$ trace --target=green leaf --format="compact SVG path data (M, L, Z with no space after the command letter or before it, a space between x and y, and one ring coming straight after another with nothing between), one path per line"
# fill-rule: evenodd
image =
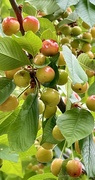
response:
M88 177L90 177L95 178L95 165L94 167L95 161L95 144L93 140L92 134L90 135L83 140L81 152L82 153L83 161L85 167Z
M11 151L9 147L3 144L0 144L0 159L7 160L15 162L18 162L18 159L19 155Z
M16 68L19 67L30 64L30 63L27 57L24 52L21 48L18 43L13 40L14 39L7 37L3 37L5 38L1 38L0 41L0 70L6 71L7 70L11 70Z
M48 39L52 39L56 41L57 41L57 39L56 32L54 30L53 32L49 29L46 30L42 33L40 38L43 40Z
M62 52L66 62L68 69L70 73L70 78L71 76L72 82L73 84L78 83L82 83L87 82L88 78L85 72L80 65L77 59L76 60L76 56L72 54L71 50L66 46L64 45L62 49Z
M31 31L30 31L26 32L26 34L24 36L20 37L14 35L13 38L21 47L33 56L35 56L38 52L42 46L42 42L40 38L35 34Z
M91 4L89 0L85 0L84 2L84 0L80 0L78 4L76 6L76 11L80 18L85 22L91 27L95 24L95 20L94 16L95 12L95 3L93 6L92 2Z
M93 70L95 71L95 60L94 59L90 59L88 55L85 53L83 53L78 56L78 60L80 64L84 69Z
M14 90L16 86L12 80L5 77L0 77L0 104L2 104L9 96L13 91Z
M54 32L55 30L55 28L51 21L46 18L38 18L40 23L40 33L41 35L44 31L49 29L50 31Z
M30 94L27 98L22 106L22 107L16 118L15 122L12 124L9 130L8 135L9 143L12 149L12 150L19 151L25 151L29 149L32 145L33 144L37 134L38 128L39 113L38 110L38 99L37 94Z
M66 139L68 144L68 148L69 147L76 141L84 138L89 135L92 131L94 127L94 119L91 113L88 111L84 109L73 108L73 109L67 111L63 114L61 115L57 118L57 122L56 122L58 126L61 131L61 132Z
M56 178L52 173L46 173L42 174L36 175L28 179L29 180L35 180L33 179L38 180L47 180L49 178L52 180L52 178L56 179L57 180L57 176Z
M74 1L76 0L66 0L64 1L60 0L56 0L57 3L60 8L65 11L67 8L73 5L75 5L80 1L78 0Z
M55 144L59 141L57 141L55 140L52 135L52 130L53 128L56 124L56 118L57 117L53 116L52 117L46 120L43 124L43 132L41 144L46 143L44 142Z
M89 0L89 2L93 4L94 5L95 5L95 1L93 0Z
M88 90L88 94L89 96L94 95L95 95L95 82L94 82L89 86Z
M23 12L27 14L32 16L36 16L36 8L32 6L27 2L24 2L23 7Z

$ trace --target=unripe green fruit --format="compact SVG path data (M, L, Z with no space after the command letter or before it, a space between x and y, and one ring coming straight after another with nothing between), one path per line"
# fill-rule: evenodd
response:
M87 23L83 21L82 24L83 28L88 29L90 29L90 27Z
M63 85L67 83L68 79L68 74L65 70L61 69L58 70L59 74L59 77L57 85L58 84L59 85Z
M43 143L41 146L45 149L49 150L53 148L54 146L54 144L48 143Z
M61 158L57 158L53 160L50 167L51 171L53 175L58 176L59 173L61 169L63 161Z
M79 177L82 173L82 165L80 161L73 159L74 160L69 160L67 163L66 168L67 172L70 176L76 178L74 177Z
M50 82L54 79L55 75L55 71L53 70L54 69L49 66L45 66L45 67L37 69L36 74L36 76L39 82L42 84Z
M33 61L35 65L43 65L45 62L46 57L41 53L40 53L37 55L36 56Z
M87 91L88 87L88 83L83 84L79 83L75 83L77 84L71 84L71 86L72 90L76 92L77 93L85 93Z
M71 27L67 25L64 25L59 29L61 32L62 33L66 36L71 34Z
M0 111L6 112L11 111L16 109L16 108L19 104L19 102L17 98L15 97L17 96L10 95L6 101L0 105Z
M57 125L53 128L52 133L53 137L57 140L59 141L63 141L64 139L64 137L61 132Z
M88 97L86 101L86 106L87 106L89 110L94 111L95 111L95 95L92 95Z
M39 110L39 114L42 114L44 112L45 108L45 106L42 100L40 99L38 100Z
M71 31L72 36L77 36L81 34L82 30L79 26L74 26Z
M86 73L89 78L94 76L95 74L95 72L92 70L88 70L87 68Z
M69 38L67 37L65 37L61 39L61 43L62 45L70 43L69 42Z
M44 40L42 43L42 47L40 51L40 52L46 56L53 56L57 54L59 50L59 46L58 46L57 42L51 39L46 39L48 40Z
M24 70L21 70L17 71L14 75L14 81L17 86L22 87L27 87L29 85L30 79L30 75L28 71Z
M85 43L81 46L83 47L81 48L84 53L89 52L87 51L91 51L91 44L89 43Z
M45 118L49 118L55 114L57 110L57 106L50 106L46 105L44 113L44 116Z
M40 24L37 18L33 16L28 16L24 18L23 23L23 27L26 32L31 30L32 31L35 33L39 30L40 26Z
M92 26L91 31L92 38L95 38L95 27L93 27Z
M53 152L54 151L45 149L42 147L40 147L37 152L36 155L37 161L38 161L42 163L47 163L52 160L53 156Z
M62 51L60 51L60 54L58 60L58 66L62 66L66 65L66 63L62 53Z
M13 35L11 34L16 34L20 29L20 25L16 18L12 17L7 17L3 20L2 24L2 28L4 33L5 34L9 36Z
M21 67L11 70L5 71L5 74L7 78L12 79L13 79L14 74L19 70L21 70Z
M88 54L89 58L92 59L94 58L94 55L92 51L89 51L85 53Z
M42 92L41 96L41 100L47 105L52 106L56 106L60 101L60 96L59 92L52 88L47 88Z
M79 41L75 39L76 40L72 40L71 43L72 48L78 48L79 46Z
M83 39L89 40L90 43L92 39L92 36L90 32L84 32L82 36Z

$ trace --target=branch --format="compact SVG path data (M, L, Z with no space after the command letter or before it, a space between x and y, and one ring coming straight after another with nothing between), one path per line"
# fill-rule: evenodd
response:
M24 33L23 24L22 10L22 6L18 6L18 5L15 0L9 0L12 7L16 15L18 22L19 20L20 26L20 30L22 34L23 36L25 32Z

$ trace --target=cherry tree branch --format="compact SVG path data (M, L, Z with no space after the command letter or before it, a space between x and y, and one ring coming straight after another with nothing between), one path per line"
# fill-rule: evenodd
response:
M19 7L15 0L9 0L12 7L16 15L18 22L19 20L20 26L20 30L22 34L23 35L24 35L24 31L22 23L23 22L22 11L22 6L20 5Z

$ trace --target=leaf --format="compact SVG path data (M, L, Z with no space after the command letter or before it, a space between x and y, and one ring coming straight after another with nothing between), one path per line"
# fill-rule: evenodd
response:
M8 133L8 137L10 146L12 149L12 150L19 151L25 151L29 149L32 145L33 144L37 134L38 128L39 113L38 110L38 101L37 94L30 94L27 98L22 106L21 110L20 111L17 116L15 121L11 126Z
M88 111L84 109L73 108L73 109L67 111L63 114L58 117L56 122L58 126L61 131L61 132L66 139L68 144L68 148L69 147L76 141L82 139L87 136L91 133L94 127L94 119L91 113Z
M95 71L95 60L89 58L89 56L85 53L83 53L78 56L78 60L80 64L84 69L93 70Z
M95 161L95 144L93 140L92 134L90 135L83 140L81 152L82 153L83 161L85 167L88 177L90 177L95 178L95 165L94 167Z
M57 117L53 116L52 117L46 120L43 124L43 132L41 144L42 144L46 142L54 144L56 144L58 141L55 140L52 135L52 130L53 128L56 124L56 118Z
M0 104L2 104L9 96L13 91L14 90L16 86L12 80L5 77L0 77Z
M70 78L71 76L72 82L73 84L78 83L82 83L87 82L88 78L84 70L83 70L75 56L76 55L73 55L71 51L68 47L64 45L62 49L62 52L67 65L68 69L70 73Z
M94 82L89 86L88 90L88 94L89 96L94 95L95 95L95 82Z
M94 5L95 5L95 1L93 0L89 0L89 2L93 4Z
M57 41L57 39L56 32L54 30L53 32L49 29L46 30L42 33L40 38L43 40L48 39L52 39L56 41Z
M29 2L24 2L23 7L23 12L27 14L32 16L36 16L36 8L35 8L28 3Z
M26 34L24 36L20 37L14 35L13 38L21 47L33 56L35 56L38 52L42 46L42 42L40 38L35 34L31 31L30 31L26 32Z
M55 28L51 21L46 18L38 18L38 19L40 23L40 33L41 35L44 31L49 29L50 31L54 32L55 30Z
M21 177L22 179L23 177L22 164L20 160L18 162L14 162L6 160L3 160L3 165L0 170L6 173L6 174L10 174L13 175L11 174L15 175L14 174Z
M7 160L15 162L18 162L18 159L19 155L11 151L9 147L3 144L0 144L0 159Z
M14 39L7 37L3 37L5 38L1 38L0 41L0 70L6 71L7 70L12 70L12 69L20 67L25 65L29 65L30 63L27 57L24 52L21 48L18 43L13 40Z
M36 175L28 179L29 180L35 180L33 179L38 180L47 180L49 178L52 180L53 177L55 179L53 180L57 180L57 177L55 176L51 173L46 173L42 174Z
M95 12L95 3L93 6L93 4L88 1L90 0L87 0L83 1L85 0L80 0L78 4L76 6L76 11L80 18L85 22L91 27L95 24L95 20L94 16Z
M67 8L73 5L75 5L80 1L78 0L74 1L76 0L66 0L64 1L60 0L56 0L57 3L59 7L65 11Z

